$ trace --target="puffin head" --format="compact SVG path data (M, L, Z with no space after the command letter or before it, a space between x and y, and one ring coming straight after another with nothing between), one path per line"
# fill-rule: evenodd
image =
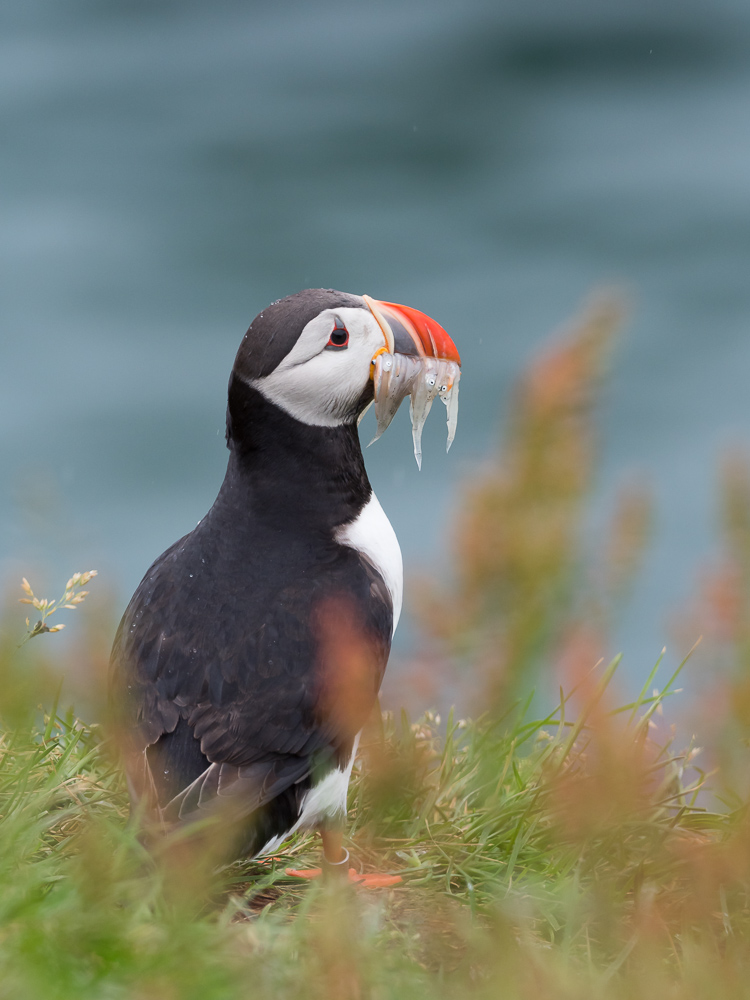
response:
M296 420L311 426L334 427L356 423L374 399L379 437L407 394L412 396L411 412L417 461L421 466L421 428L436 395L448 406L449 447L455 430L460 359L453 341L438 323L414 308L328 289L308 289L274 302L255 317L241 343L231 375L245 382Z

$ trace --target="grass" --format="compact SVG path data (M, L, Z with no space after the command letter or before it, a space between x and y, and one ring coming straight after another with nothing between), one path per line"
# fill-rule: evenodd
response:
M605 703L615 664L587 680L545 719L448 721L440 737L438 718L428 715L415 724L386 717L382 732L372 733L351 787L349 848L360 867L380 866L403 874L402 886L359 893L346 886L309 884L285 875L284 867L316 863L319 848L312 836L297 837L284 856L267 863L238 863L216 873L206 872L189 853L150 859L126 824L126 795L119 772L98 732L68 715L48 714L42 724L5 732L0 752L0 997L92 998L127 997L355 997L530 996L676 996L742 995L748 964L747 828L744 809L709 811L700 794L704 778L691 759L654 738L654 723L671 688L653 696L650 677L638 701L612 710Z

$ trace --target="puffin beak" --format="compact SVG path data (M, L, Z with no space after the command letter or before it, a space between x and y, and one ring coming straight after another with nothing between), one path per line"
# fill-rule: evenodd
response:
M435 320L415 308L374 299L365 294L363 298L378 322L384 334L388 351L409 356L428 357L450 361L460 366L460 358L457 348L448 334Z
M421 439L422 429L435 397L439 396L447 408L448 437L447 450L455 437L458 408L458 384L460 376L460 358L457 348L445 330L429 316L411 307L374 299L364 294L364 300L384 333L385 345L372 359L371 374L374 385L375 410L377 425L376 440L388 426L405 396L411 395L410 409L416 462L421 469Z

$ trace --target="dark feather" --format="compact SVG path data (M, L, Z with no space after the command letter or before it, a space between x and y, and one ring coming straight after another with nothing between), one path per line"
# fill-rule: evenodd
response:
M310 775L349 759L354 736L374 703L388 656L392 627L391 598L378 572L355 551L334 541L334 528L355 518L371 495L355 427L311 428L294 420L235 377L230 385L231 453L226 477L214 506L194 530L168 549L150 568L133 597L120 624L112 654L112 702L124 736L127 767L135 798L146 798L165 821L184 821L231 800L234 818L253 818L246 835L249 845L280 832L310 785ZM363 696L345 717L331 709L316 613L327 602L338 602L350 617L366 649L367 676L362 678Z

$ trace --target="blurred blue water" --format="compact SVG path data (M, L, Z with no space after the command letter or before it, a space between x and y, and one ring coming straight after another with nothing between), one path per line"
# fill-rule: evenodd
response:
M455 336L464 360L460 430L450 457L444 455L442 417L427 422L423 473L413 465L406 412L367 456L373 482L402 542L407 565L450 574L449 524L462 481L500 437L507 389L533 351L595 285L617 282L632 293L632 321L620 347L602 415L604 459L591 513L592 531L605 519L623 474L636 468L649 476L657 496L657 530L643 575L616 637L632 675L641 677L669 636L667 616L685 600L715 540L715 464L722 444L749 438L750 301L750 8L738 2L614 2L382 0L378 4L172 0L5 0L0 15L0 318L0 569L5 575L43 565L66 572L96 565L126 599L152 558L199 519L213 500L224 466L223 428L226 380L240 338L252 316L271 300L307 286L331 286L413 304L435 316Z

